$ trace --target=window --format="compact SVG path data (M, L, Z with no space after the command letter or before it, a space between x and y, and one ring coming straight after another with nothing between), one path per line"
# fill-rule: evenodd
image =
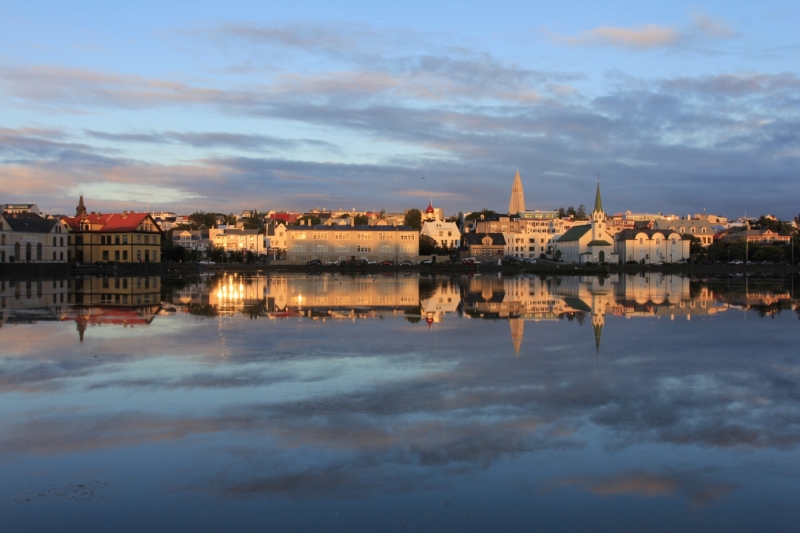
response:
M109 259L109 251L107 250L103 250L102 253L102 260L104 261L108 261Z
M141 250L137 250L136 254L136 259L137 261L141 261Z
M122 279L122 287L123 289L127 289L128 287L128 280L129 279L126 278Z
M115 278L115 289L119 289L120 287L120 280L119 278Z
M357 235L357 239L360 240L369 240L370 236L368 233L358 233Z
M109 279L106 277L105 276L102 280L102 288L106 289L109 288Z
M53 247L57 246L57 237L54 236L53 239Z
M119 245L120 243L120 235L119 237L118 235L114 237L114 243L115 245Z
M293 238L297 240L305 240L306 238L306 233L304 232L293 232Z
M64 239L63 237L64 236L60 237L60 246L63 247L64 245Z
M306 247L305 245L293 244L291 250L293 252L304 252L306 251Z
M120 252L121 251L118 250L114 251L114 259L115 261L119 261L120 259Z
M345 232L336 232L334 236L335 241L336 240L349 240L349 234Z
M338 245L336 246L335 247L335 251L338 252L349 252L349 246L345 245Z
M122 238L123 244L127 244L128 242L128 235L123 235Z
M360 245L358 246L357 247L357 252L370 252L372 251L372 247L368 245Z
M128 259L128 251L126 250L122 252L122 257L123 261L127 261Z

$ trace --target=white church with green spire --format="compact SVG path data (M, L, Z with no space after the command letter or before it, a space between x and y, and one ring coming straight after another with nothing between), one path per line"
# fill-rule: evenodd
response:
M600 185L598 180L594 208L591 214L590 223L573 227L557 240L554 244L554 258L565 262L576 263L615 263L619 260L614 248L614 238L609 232L606 223L606 217L602 204Z

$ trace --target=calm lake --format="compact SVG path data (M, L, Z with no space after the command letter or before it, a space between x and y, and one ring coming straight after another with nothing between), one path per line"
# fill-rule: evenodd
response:
M211 276L175 283L152 277L100 278L0 282L0 531L205 531L588 531L796 531L800 522L800 279L764 277L690 278L657 274L598 277L429 277L408 273L356 275L275 274Z

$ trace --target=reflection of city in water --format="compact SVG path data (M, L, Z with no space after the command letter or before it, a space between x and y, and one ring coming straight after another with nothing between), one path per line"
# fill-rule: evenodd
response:
M599 350L606 317L686 319L711 315L733 309L755 309L766 315L793 306L791 286L779 280L769 283L739 279L734 283L719 283L661 274L635 275L540 277L534 276L504 277L492 275L457 278L440 278L411 275L247 275L232 273L183 283L168 292L169 303L162 303L160 277L103 277L87 276L72 279L25 281L0 281L0 325L59 320L75 320L81 340L88 325L142 326L150 324L155 316L177 310L196 315L213 316L241 314L272 319L305 318L316 320L401 317L412 323L424 323L430 329L450 315L471 319L509 319L512 343L518 354L524 341L525 323L567 319L582 325L589 320Z
M202 284L192 284L173 293L174 303L198 314L227 314L240 313L277 319L294 317L314 320L401 317L413 323L424 322L430 329L450 315L476 319L507 319L510 323L511 337L517 354L522 346L526 321L568 320L583 325L586 320L591 323L598 351L606 317L685 319L712 315L732 309L760 308L775 311L792 303L790 288L781 282L751 284L748 280L737 280L736 284L710 284L705 280L695 280L682 276L657 274L635 275L540 277L535 276L505 277L492 275L456 278L438 278L413 275L400 276L370 275L298 275L246 276L239 274L229 274Z
M129 276L124 277L85 276L78 278L51 280L0 280L0 327L6 324L34 324L40 321L75 321L81 342L88 326L108 325L130 327L149 325L157 314L162 311L160 284L160 277Z

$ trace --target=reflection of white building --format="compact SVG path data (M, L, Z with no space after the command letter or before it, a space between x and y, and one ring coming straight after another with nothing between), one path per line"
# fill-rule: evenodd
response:
M432 295L428 298L420 299L420 306L423 317L430 322L441 322L442 318L447 314L457 313L456 312L461 302L460 290L460 286L457 284L444 283L446 284L437 284Z

